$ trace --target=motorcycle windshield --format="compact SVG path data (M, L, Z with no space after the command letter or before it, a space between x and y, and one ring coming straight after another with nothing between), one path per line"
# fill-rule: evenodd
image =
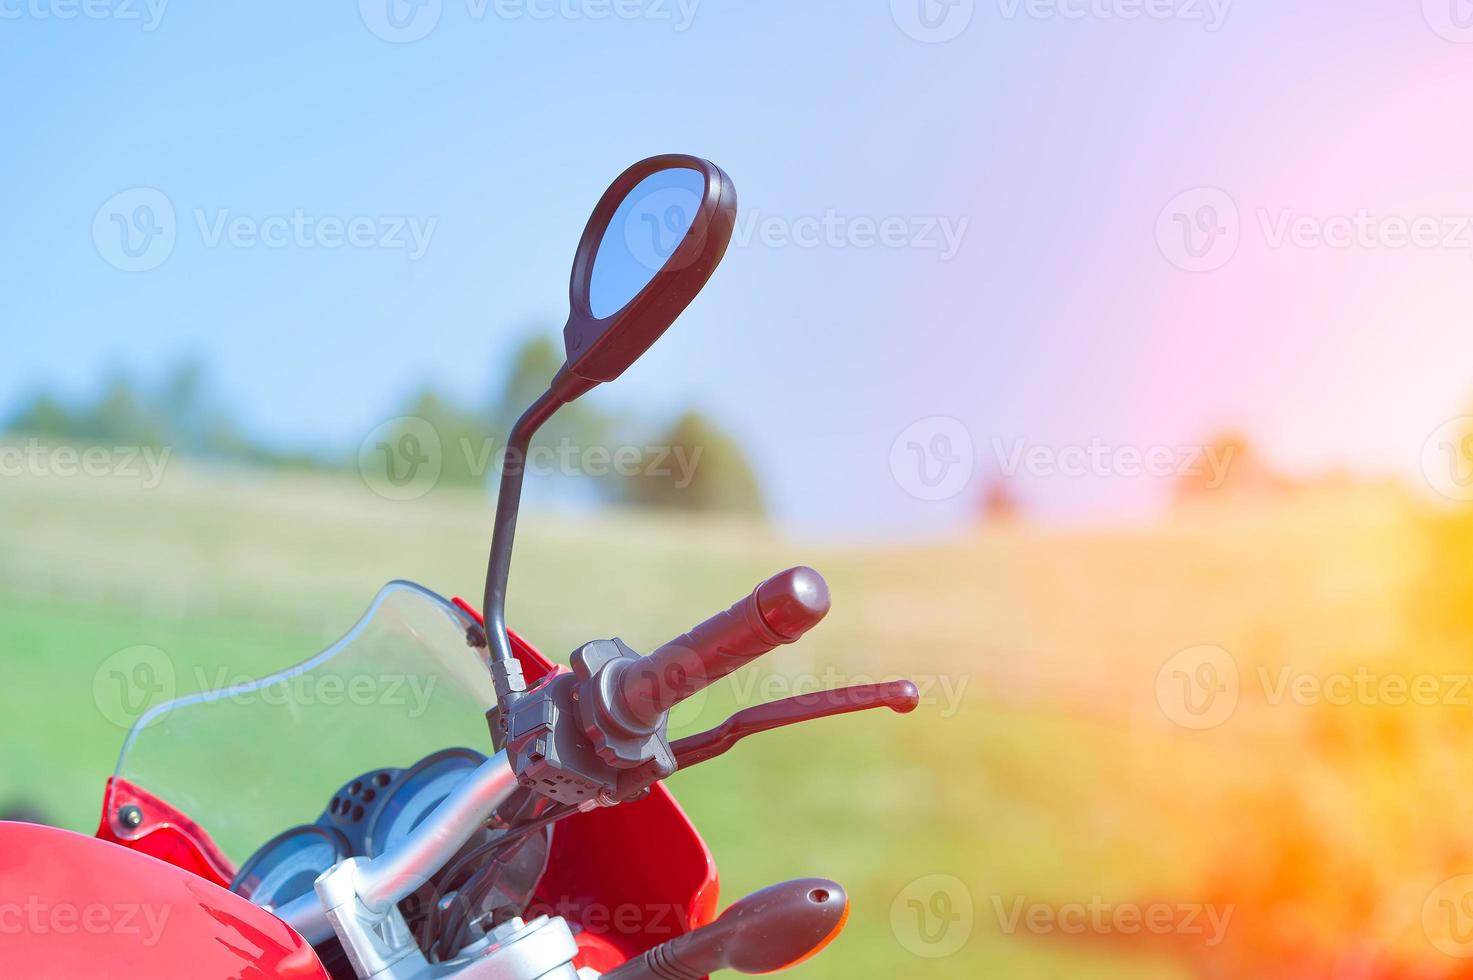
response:
M109 792L105 817L120 838L135 839L169 826L207 834L230 865L238 866L264 843L288 828L316 821L341 787L361 774L378 769L407 767L436 751L463 746L488 755L493 751L486 713L496 703L485 650L469 645L467 632L480 627L469 614L438 595L410 582L394 582L385 587L359 622L333 646L297 666L260 680L193 694L158 705L141 716L128 733Z

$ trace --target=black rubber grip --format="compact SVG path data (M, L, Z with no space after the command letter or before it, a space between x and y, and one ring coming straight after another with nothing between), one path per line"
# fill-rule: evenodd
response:
M849 900L841 885L825 879L803 879L772 886L735 903L713 923L661 945L603 975L603 980L697 980L723 968L746 974L764 974L786 969L820 952L839 934L848 919Z
M645 724L654 724L671 707L778 646L796 641L826 615L831 605L828 587L817 571L801 565L769 578L738 602L640 660L628 664L617 682L623 707L631 717Z

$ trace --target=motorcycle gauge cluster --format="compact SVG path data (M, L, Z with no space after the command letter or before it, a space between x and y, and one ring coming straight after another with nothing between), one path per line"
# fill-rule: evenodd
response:
M315 880L323 872L348 855L348 843L338 831L313 825L295 827L275 837L261 848L240 868L231 884L231 890L256 903L271 908L278 907L313 890Z
M368 772L344 784L331 798L316 823L293 828L267 842L241 866L230 889L262 906L278 907L312 890L316 877L349 855L376 856L408 835L449 793L464 776L487 759L475 750L454 748L432 754L407 769L384 769Z
M451 749L433 754L409 769L403 771L386 787L381 800L368 800L367 806L372 807L371 818L364 821L364 853L375 857L406 837L473 770L485 761L485 756L470 749ZM359 805L350 794L342 797L345 810L351 803L353 816L357 816Z

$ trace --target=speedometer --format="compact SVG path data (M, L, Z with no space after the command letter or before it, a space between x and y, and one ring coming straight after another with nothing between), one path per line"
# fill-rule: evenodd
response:
M349 854L344 837L333 829L312 825L290 829L265 844L240 868L231 884L231 890L259 905L275 908L312 891L315 879Z
M472 750L456 748L441 751L427 757L399 775L387 789L388 796L372 811L366 831L364 844L367 855L373 857L403 840L473 770L485 762L486 757Z

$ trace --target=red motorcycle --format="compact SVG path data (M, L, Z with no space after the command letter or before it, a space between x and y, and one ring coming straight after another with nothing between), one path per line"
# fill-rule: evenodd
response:
M662 782L678 770L718 757L748 735L822 717L879 707L908 713L919 703L914 684L899 682L796 697L740 711L712 731L671 741L667 724L671 708L775 647L796 641L829 611L829 590L817 572L801 566L771 577L738 603L645 657L618 639L593 640L571 653L570 667L555 666L505 625L504 608L524 462L534 432L562 406L623 373L670 326L710 278L730 242L737 202L731 178L708 160L669 154L640 162L621 175L599 201L574 257L565 364L514 426L503 456L482 618L471 605L407 582L390 583L348 634L320 655L272 677L176 699L144 713L127 735L95 838L27 823L0 823L0 961L7 976L74 978L99 974L185 980L267 977L498 980L695 980L717 970L772 973L814 956L838 935L848 916L847 894L832 880L803 879L773 886L717 912L717 875L711 855ZM324 759L337 776L319 784L292 764Z

